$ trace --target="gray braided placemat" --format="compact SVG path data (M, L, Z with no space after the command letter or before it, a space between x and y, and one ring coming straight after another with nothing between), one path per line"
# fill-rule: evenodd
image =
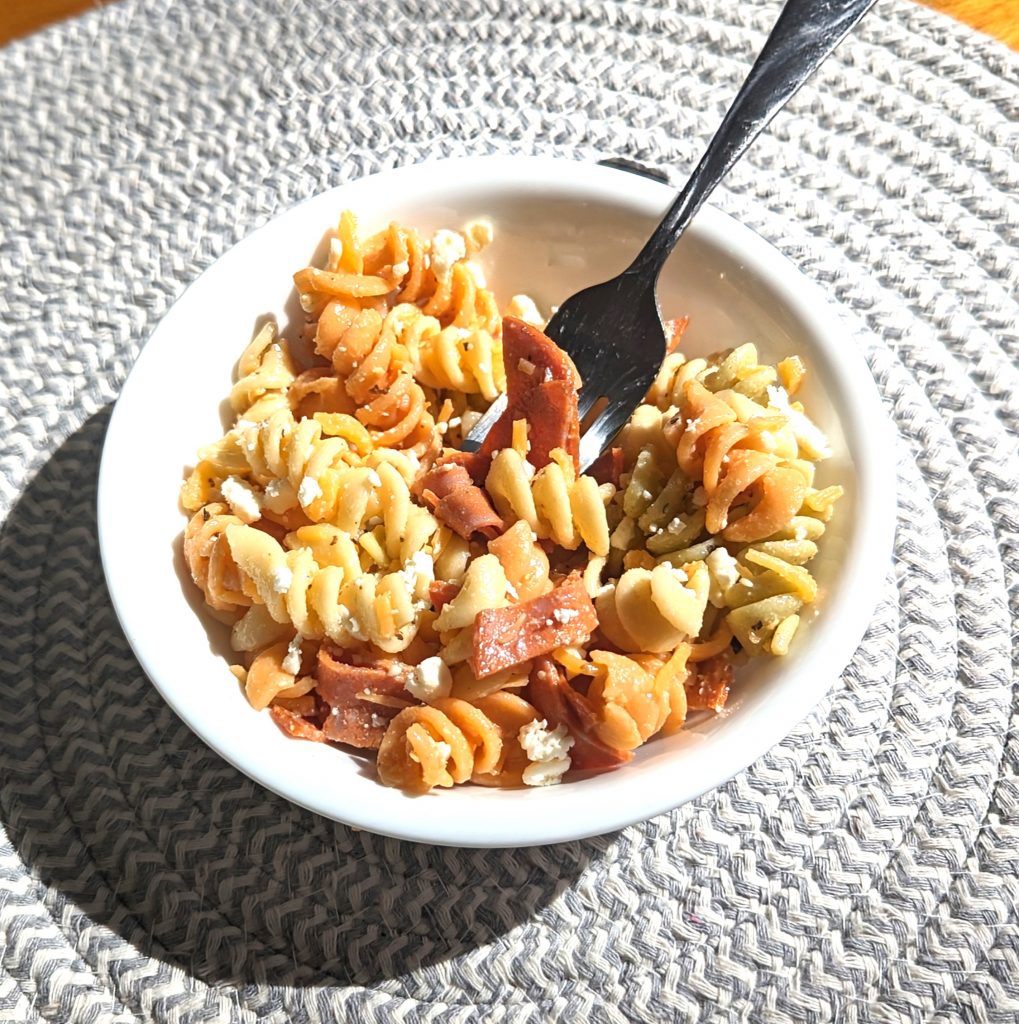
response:
M894 575L865 642L834 692L783 744L729 784L672 814L600 839L537 850L459 852L385 840L314 817L261 790L200 744L164 705L129 653L105 593L95 540L95 472L108 411L143 340L187 282L236 240L288 203L365 172L440 154L535 150L587 159L622 154L681 176L699 153L775 15L774 3L437 0L411 2L155 2L114 4L0 51L0 504L6 517L0 544L0 1021L110 1021L827 1021L1014 1020L1019 1008L1019 760L1011 624L1019 597L1017 282L1019 274L1019 57L921 7L885 0L735 172L716 201L781 247L847 310L899 431L900 515ZM166 394L167 415L189 396Z

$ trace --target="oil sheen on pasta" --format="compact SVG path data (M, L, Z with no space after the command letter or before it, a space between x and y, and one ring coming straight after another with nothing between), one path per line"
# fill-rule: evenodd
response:
M763 366L752 343L693 360L679 350L684 321L671 321L672 348L650 392L604 458L586 475L575 464L577 378L571 364L540 334L541 314L527 296L495 297L477 258L493 235L484 221L429 236L397 223L365 239L350 212L340 216L324 266L303 268L293 275L306 319L286 341L267 324L241 354L230 398L236 421L223 437L202 450L182 489L186 560L212 614L230 624L236 675L251 702L291 737L376 750L379 781L417 792L469 782L492 786L549 785L576 773L622 766L642 743L682 728L690 711L719 712L747 658L785 656L818 589L809 569L842 488L815 486L815 466L830 454L826 440L795 398L807 371L797 355ZM510 410L481 457L459 453L461 441L494 399L509 388Z

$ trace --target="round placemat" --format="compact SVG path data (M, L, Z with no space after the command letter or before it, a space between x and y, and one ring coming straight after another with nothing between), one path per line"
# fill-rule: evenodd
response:
M786 741L728 784L671 814L599 839L528 851L457 851L391 841L320 819L266 792L211 753L168 710L129 653L105 591L95 540L95 474L109 408L147 334L188 282L228 247L288 203L367 172L439 155L487 152L547 153L587 160L623 155L683 179L721 115L778 11L775 3L433 0L397 3L126 0L0 50L0 502L5 518L0 543L0 1021L890 1021L1014 1021L1019 1010L1019 794L1012 627L1017 602L1019 167L1019 57L918 5L883 0L731 175L715 201L780 247L842 306L898 429L899 521L894 565L868 635L839 684ZM165 394L166 430L188 394Z

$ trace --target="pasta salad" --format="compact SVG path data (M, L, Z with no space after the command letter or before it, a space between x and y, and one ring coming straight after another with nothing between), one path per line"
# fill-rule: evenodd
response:
M671 347L655 383L609 451L584 474L579 471L578 375L570 359L540 331L544 321L531 299L514 295L501 309L476 257L493 237L487 221L429 236L397 223L365 239L348 211L332 234L326 264L295 273L304 326L285 341L272 322L261 328L241 356L230 398L235 422L221 439L202 449L182 488L185 559L210 611L230 625L235 674L254 709L265 710L287 736L375 751L379 781L417 793L467 782L491 786L548 785L574 773L622 766L643 742L681 729L691 711L722 712L739 666L751 657L784 657L818 588L808 568L843 489L815 486L815 466L831 453L826 439L795 398L807 370L796 355L763 365L752 343L689 360L678 350L685 321L670 321ZM508 406L477 453L462 452L462 441L492 402L504 392Z

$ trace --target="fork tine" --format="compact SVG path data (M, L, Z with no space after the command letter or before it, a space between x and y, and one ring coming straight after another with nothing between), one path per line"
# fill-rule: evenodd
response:
M609 405L595 420L581 438L579 451L580 471L585 472L599 457L603 451L627 421L632 413L632 407L626 402L616 401Z
M463 451L472 453L479 450L485 438L494 424L501 416L507 407L508 401L507 395L503 393L496 398L464 439L461 447Z
M581 438L580 451L580 466L582 473L594 462L631 416L633 411L646 394L654 378L655 369L632 367L619 373L612 383L610 402L592 422Z

